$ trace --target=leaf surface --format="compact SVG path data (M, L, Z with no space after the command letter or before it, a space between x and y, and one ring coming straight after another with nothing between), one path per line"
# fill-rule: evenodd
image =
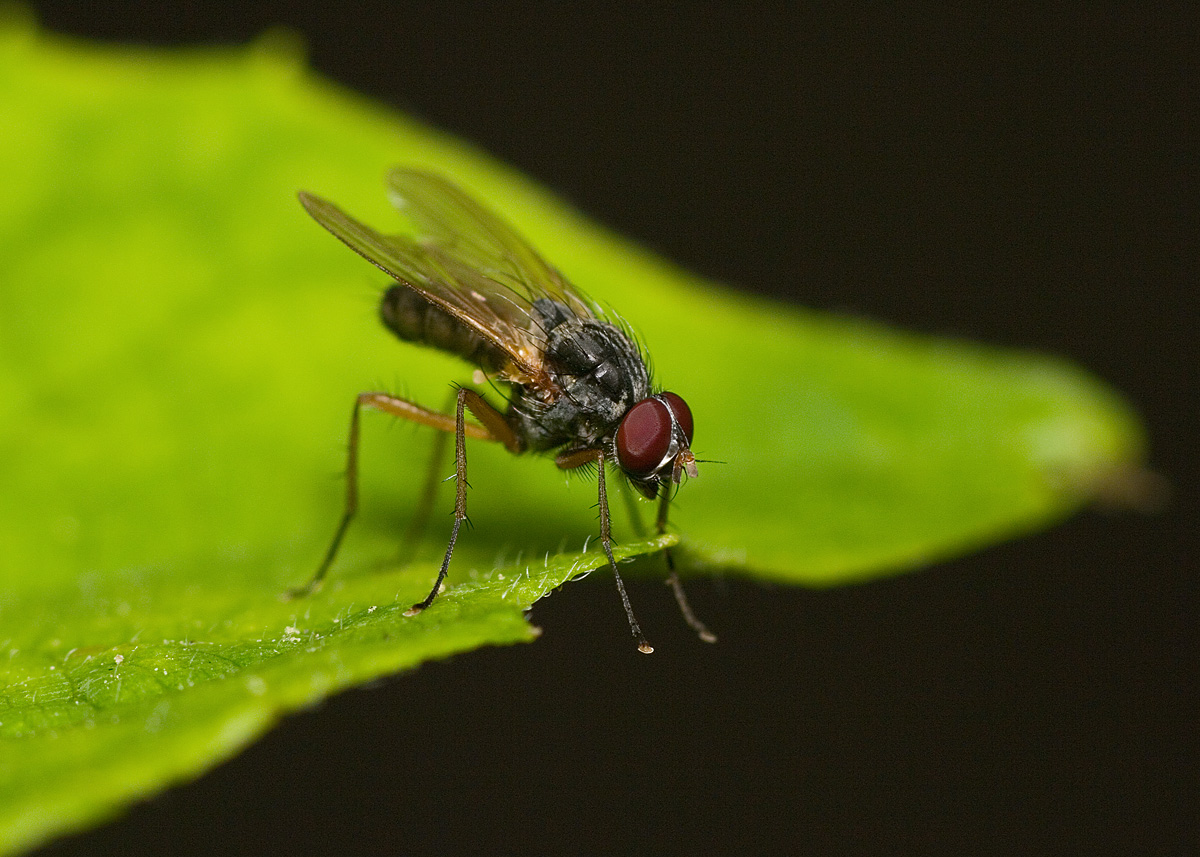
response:
M421 429L365 419L361 512L325 591L297 603L277 597L311 573L339 514L346 423L357 391L383 388L438 407L470 372L449 357L395 342L374 319L380 276L312 223L296 202L297 189L319 192L379 229L400 228L381 181L391 164L417 165L447 173L513 221L577 286L617 308L644 337L660 384L685 396L695 415L697 456L719 460L681 490L673 515L692 573L708 569L821 586L896 572L1047 524L1086 501L1103 478L1140 458L1140 428L1121 399L1077 369L1053 359L927 338L748 298L690 276L600 228L481 152L312 76L283 36L240 50L154 51L66 42L10 22L0 34L0 259L0 652L0 850L15 850L106 817L123 804L202 771L244 747L282 715L343 688L472 648L534 639L524 611L559 585L602 562L595 545L595 484L481 444L469 448L473 529L462 538L445 595L419 618L401 614L431 583L450 518L437 516L416 563L402 569L390 560L413 506L431 440ZM677 537L643 541L623 529L622 559L654 551Z

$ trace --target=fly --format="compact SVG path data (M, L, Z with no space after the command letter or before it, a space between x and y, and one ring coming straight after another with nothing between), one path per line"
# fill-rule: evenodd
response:
M626 327L584 297L507 224L445 178L429 172L396 167L386 176L390 200L415 225L417 236L380 234L318 196L301 191L299 201L320 225L396 281L381 297L380 319L398 338L453 353L477 367L475 382L491 379L507 387L507 405L499 410L474 389L458 386L453 414L438 412L385 392L362 392L355 399L349 430L345 508L329 548L310 583L294 594L307 594L322 584L357 507L357 464L360 414L364 406L455 435L456 489L453 527L439 573L427 597L405 613L413 616L430 606L442 588L466 512L466 437L500 443L511 453L551 453L559 469L596 466L601 545L613 572L633 636L642 652L653 651L639 627L613 556L605 469L611 466L648 500L658 499L657 532L665 532L673 486L699 474L691 448L694 418L680 395L652 389L647 364ZM690 610L668 549L669 581L687 623L707 642L716 639ZM426 480L426 511L438 480Z

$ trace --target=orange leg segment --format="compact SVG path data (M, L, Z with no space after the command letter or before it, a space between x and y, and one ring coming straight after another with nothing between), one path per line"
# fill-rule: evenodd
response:
M456 474L458 485L455 510L455 521L450 544L436 584L429 597L416 607L423 609L431 603L444 579L461 521L466 518L465 507L466 472L465 437L502 443L512 452L520 452L521 445L501 413L487 403L477 392L460 387L456 397L457 404L455 416L432 411L408 400L382 392L366 392L358 394L354 404L348 433L345 506L333 539L318 569L308 584L290 591L289 597L302 597L318 589L334 560L346 531L357 510L358 498L358 454L360 415L365 406L445 432L454 432L456 437ZM481 425L464 422L464 409L469 409L480 421Z

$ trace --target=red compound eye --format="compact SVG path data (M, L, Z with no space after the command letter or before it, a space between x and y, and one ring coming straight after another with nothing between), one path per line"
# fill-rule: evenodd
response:
M689 407L681 397L671 392L664 392L660 395L674 414L676 420L686 436L689 446L693 438L693 418Z
M616 437L616 445L619 463L623 470L634 476L648 476L660 466L669 451L672 438L672 427L671 412L664 403L652 397L636 403L628 412L619 426Z

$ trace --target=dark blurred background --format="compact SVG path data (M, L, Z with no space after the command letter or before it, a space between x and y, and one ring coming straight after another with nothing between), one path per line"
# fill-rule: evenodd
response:
M1026 13L980 3L933 15L859 4L645 8L640 4L194 4L40 2L33 5L45 28L92 38L162 45L247 42L278 23L303 33L318 71L479 144L567 197L593 216L697 272L779 299L886 320L909 328L1064 354L1125 391L1149 422L1152 464L1174 484L1173 503L1159 516L1084 514L1049 532L898 579L820 593L733 580L691 583L695 606L723 638L709 647L690 636L661 584L633 581L631 595L659 651L647 659L634 651L611 582L603 574L565 588L533 610L544 635L536 645L478 652L342 695L285 723L231 763L135 808L117 823L52 845L47 854L641 853L646 854L1183 854L1200 852L1195 527L1197 200L1197 29L1190 13L1116 11L1101 4Z

